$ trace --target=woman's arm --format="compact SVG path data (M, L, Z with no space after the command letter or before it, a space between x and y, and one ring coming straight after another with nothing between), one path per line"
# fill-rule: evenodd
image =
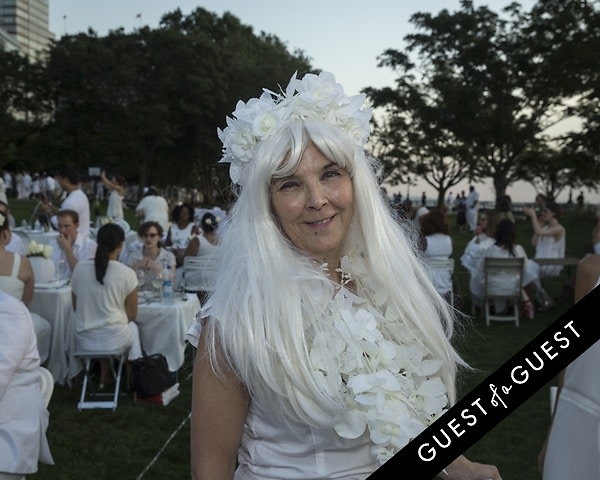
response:
M34 291L34 286L35 280L33 272L30 261L27 257L21 257L21 262L20 267L19 278L21 278L24 283L24 290L23 294L22 301L27 306L31 301L33 297Z
M113 182L109 179L106 176L104 171L102 171L101 174L101 179L104 186L108 189L115 190L120 196L124 196L125 192L122 186L115 182Z
M194 362L191 419L191 460L192 480L228 480L233 478L237 460L237 454L241 440L242 432L248 409L249 397L246 390L230 370L223 378L216 376L206 352L204 334L200 339Z
M137 287L125 298L125 308L127 315L129 321L135 321L137 316L138 308L138 297L137 293L139 289Z
M184 254L184 256L196 256L198 252L200 244L199 239L200 238L196 236L190 240Z

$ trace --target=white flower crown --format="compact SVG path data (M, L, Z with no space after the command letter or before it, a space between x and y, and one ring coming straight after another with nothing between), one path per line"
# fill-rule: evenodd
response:
M340 83L336 83L334 75L328 72L322 72L318 75L307 74L301 79L296 79L296 73L292 76L285 91L277 93L264 89L260 98L252 98L246 103L239 101L231 117L227 117L227 127L223 130L217 128L217 133L223 145L223 156L219 163L230 163L230 177L233 182L241 185L245 165L254 159L256 147L259 143L274 134L290 119L316 118L343 129L357 146L364 147L370 133L370 121L373 109L364 106L366 97L362 94L351 96L346 96Z

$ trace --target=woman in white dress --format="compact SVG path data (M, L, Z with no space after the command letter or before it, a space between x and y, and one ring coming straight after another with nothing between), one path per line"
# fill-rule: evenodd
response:
M6 247L10 241L12 235L8 224L8 220L4 214L0 212L0 289L6 293L21 301L27 306L33 298L35 281L34 274L29 259L18 254L7 251ZM52 326L48 320L35 313L31 313L32 320L37 339L37 345L41 362L44 363L48 358L50 351L52 332Z
M194 217L195 211L192 205L184 203L174 208L171 216L172 222L167 234L165 241L165 246L170 248L171 252L175 255L178 267L182 265L186 250L192 238L200 234L200 230L194 222Z
M293 77L286 89L278 94L267 92L245 104L240 101L226 129L219 133L238 197L218 246L227 254L219 255L215 288L188 334L191 342L198 347L194 363L191 426L192 479L365 479L455 401L455 371L464 363L449 342L454 319L451 308L437 293L417 253L415 229L394 218L382 195L374 174L374 160L365 156L371 110L364 106L364 95L347 97L331 73ZM447 467L445 479L501 479L496 467L475 463L461 456ZM378 382L379 374L399 382L401 392L385 393ZM433 367L422 377L418 366L404 360L409 356ZM385 401L361 402L363 395L380 395ZM379 435L394 430L394 436Z
M452 240L447 216L442 210L433 210L422 216L420 222L421 232L424 236L424 244L423 257L426 261L429 258L447 259L451 257L453 250ZM434 270L431 273L433 283L435 288L438 293L450 301L450 293L453 289L453 283L452 272L449 270L446 271Z
M539 220L533 208L527 207L523 207L523 212L530 217L532 226L534 233L532 237L532 244L535 248L534 258L564 258L565 254L566 236L566 232L564 226L559 223L560 208L555 202L547 201L543 209ZM538 266L537 267L539 278L554 277L559 275L563 267L559 265Z
M135 322L138 306L137 286L138 282L135 272L118 261L118 257L124 244L124 232L118 225L109 223L99 229L97 235L98 245L94 260L84 260L77 263L72 276L71 283L74 313L75 337L78 347L86 351L128 349L128 360L133 360L142 356L138 326ZM107 362L102 362L100 384L101 388L110 381L108 366Z
M109 179L103 170L101 173L101 180L104 187L109 190L107 212L107 216L113 220L124 220L123 204L123 200L125 197L125 189L122 182L118 177L114 176Z
M600 479L600 378L597 373L600 362L600 342L596 342L559 374L557 396L549 433L538 457L538 467L545 480L584 479ZM590 254L581 259L577 267L575 290L575 303L596 287L600 284L600 255ZM596 317L589 320L596 321Z
M19 480L38 471L38 462L54 464L46 436L49 416L40 387L40 360L36 345L36 338L29 313L23 303L0 290L0 480Z

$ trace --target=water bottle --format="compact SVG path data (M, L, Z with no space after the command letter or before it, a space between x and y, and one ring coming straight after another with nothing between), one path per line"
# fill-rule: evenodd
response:
M36 218L34 224L34 230L36 231L40 231L41 229L41 224L38 218Z
M163 274L162 297L162 304L170 305L174 303L174 289L172 271L171 265L166 261L163 264Z

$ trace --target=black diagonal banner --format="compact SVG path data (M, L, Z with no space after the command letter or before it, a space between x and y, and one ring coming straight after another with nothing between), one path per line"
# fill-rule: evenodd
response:
M600 304L600 286L598 286L530 342L436 421L370 476L367 480L381 480L396 477L402 472L411 471L415 473L410 476L415 480L430 480L554 377L600 338L600 323L597 318ZM484 463L486 459L472 459Z

